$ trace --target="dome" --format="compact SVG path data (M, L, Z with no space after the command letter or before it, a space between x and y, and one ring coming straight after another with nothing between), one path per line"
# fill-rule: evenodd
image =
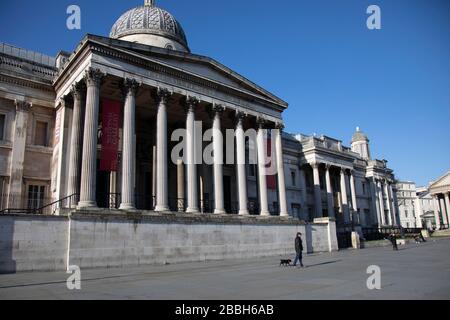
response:
M365 141L368 142L369 140L367 135L361 131L359 127L357 127L356 131L353 136L352 139L352 143L361 141Z
M123 14L112 27L110 35L111 38L118 39L171 49L190 52L185 34L179 22L168 12L155 6L154 0L145 0L145 5L131 9Z

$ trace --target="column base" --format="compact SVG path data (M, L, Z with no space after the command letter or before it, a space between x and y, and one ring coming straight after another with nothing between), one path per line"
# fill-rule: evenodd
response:
M136 209L134 205L129 203L127 204L121 204L119 208L119 210L126 211L136 211Z
M261 211L260 216L267 217L271 216L270 212L268 211Z
M169 212L170 210L171 209L167 206L155 206L157 207L153 210L156 212Z
M75 208L78 210L94 209L98 209L97 203L94 201L80 201L77 207Z
M240 210L239 213L240 216L249 216L250 214L248 210Z
M282 217L286 218L290 217L289 213L285 212L281 212L283 213L280 213L280 217Z
M191 214L199 214L200 212L198 208L188 208L186 211L186 213Z
M214 214L217 215L225 215L228 213L223 209L215 209Z

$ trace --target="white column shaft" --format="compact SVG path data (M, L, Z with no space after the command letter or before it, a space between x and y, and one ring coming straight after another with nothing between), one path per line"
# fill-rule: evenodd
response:
M330 218L334 218L335 217L334 206L333 192L330 175L330 169L328 165L326 168L326 184L328 212L328 214Z
M98 73L96 74L88 75L87 82L87 91L84 129L82 170L81 177L80 199L79 208L84 208L97 207L96 198L97 163L98 127L99 106L100 90L100 81Z
M168 149L167 130L167 107L166 103L165 98L161 98L158 106L157 119L157 173L156 202L156 206L155 211L158 212L169 211L168 194L168 154L167 147Z
M266 171L266 145L265 147L266 142L264 134L264 129L261 127L258 129L257 138L258 160L259 188L261 216L270 216L268 205L267 178Z
M386 224L385 209L384 204L383 187L381 182L379 181L377 184L378 192L379 200L378 198L380 211L381 218L381 222L383 226L386 226Z
M440 205L436 194L435 196L434 194L433 199L435 210L435 219L436 227L439 231L441 228L440 209Z
M287 206L286 187L285 179L284 162L283 158L282 135L282 131L278 129L274 130L276 147L277 170L278 182L279 197L280 211L280 217L288 217L289 215Z
M248 209L247 186L246 166L245 147L245 139L243 125L243 119L238 116L236 128L236 141L237 163L238 188L239 210L239 215L248 215L249 213Z
M125 103L124 112L123 135L122 173L122 182L121 203L120 210L131 210L135 209L134 189L135 187L135 167L134 169L135 161L135 156L136 156L134 140L135 132L135 93L130 89L126 96Z
M186 125L187 143L187 188L188 204L187 213L199 213L198 200L198 192L197 167L195 161L195 113L192 107L188 108Z
M313 164L313 169L314 189L315 206L316 212L316 218L320 218L323 217L322 199L320 183L320 175L319 168L318 164Z
M82 88L74 88L73 96L74 100L72 120L72 129L70 145L69 159L68 188L66 196L79 195L81 161L81 155L83 139L82 130L83 121L82 117L85 100L85 94L81 92Z
M345 223L349 223L350 221L348 199L347 187L345 170L341 169L341 176L340 180L341 190L342 208L344 220Z
M213 123L213 143L214 163L213 167L215 202L215 214L225 214L224 195L223 168L223 138L221 128L221 112L215 112Z

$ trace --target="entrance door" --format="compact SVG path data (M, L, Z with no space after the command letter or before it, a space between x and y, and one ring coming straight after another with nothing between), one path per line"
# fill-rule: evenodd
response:
M110 188L109 184L110 180L110 173L105 171L98 171L97 176L97 195L96 193L97 206L100 208L109 208L110 203L109 202L109 192Z

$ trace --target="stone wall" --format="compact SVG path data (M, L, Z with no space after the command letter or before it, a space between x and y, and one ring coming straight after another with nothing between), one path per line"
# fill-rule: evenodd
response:
M324 220L314 224L306 225L292 219L226 216L188 216L181 214L129 214L99 211L95 212L72 213L70 217L0 216L0 272L43 270L64 270L68 259L70 265L76 265L82 268L121 267L156 264L190 262L214 260L241 259L270 256L293 258L294 248L294 239L297 232L302 232L307 252L317 252L337 250L332 244L336 243L336 235L333 221ZM334 230L331 241L329 237L330 230ZM66 248L70 248L68 257Z
M66 267L66 257L68 241L67 236L68 232L68 219L63 217L35 216L0 216L0 273L7 273L19 271L47 271L64 270Z

